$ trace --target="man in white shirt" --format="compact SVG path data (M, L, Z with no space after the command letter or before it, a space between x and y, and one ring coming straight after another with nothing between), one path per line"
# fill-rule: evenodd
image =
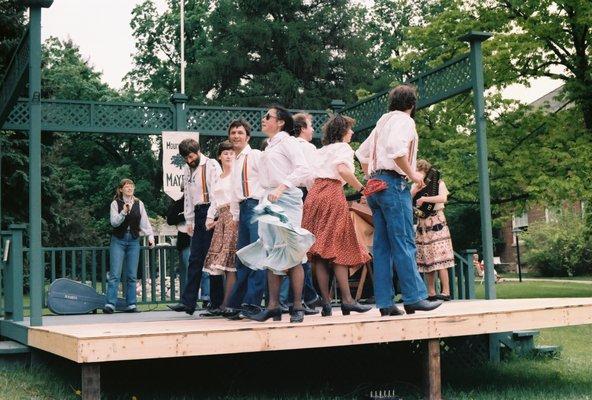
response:
M187 226L187 232L191 237L191 249L188 263L187 282L183 291L180 304L169 306L172 310L180 312L184 311L190 315L194 313L202 275L203 266L212 238L213 230L206 230L205 224L210 203L209 194L213 192L214 185L220 179L221 168L218 162L203 155L200 151L200 144L195 139L185 139L179 145L179 152L186 162L183 172L184 204L184 213ZM223 295L223 283L221 278L217 280L210 276L210 289L211 305L214 309L222 303Z
M238 236L236 249L238 250L258 240L258 222L251 223L254 207L258 205L262 192L258 177L259 173L258 168L261 151L251 148L249 144L251 129L250 123L243 119L231 121L228 128L228 140L232 143L236 158L232 173L232 197L239 205ZM267 275L265 270L254 270L243 265L239 258L236 258L237 278L228 302L226 315L232 318L237 316L239 311L246 313L253 311L258 312L267 286Z
M355 153L365 173L379 183L386 183L386 189L376 192L368 197L367 201L372 211L375 232L373 249L374 281L376 304L383 316L403 314L394 304L393 271L392 266L393 261L400 284L405 311L409 314L419 311L430 311L441 305L442 301L427 301L427 289L417 269L415 239L412 216L412 201L407 179L416 183L419 188L424 187L423 176L416 171L416 161L418 145L418 138L413 117L417 96L414 88L409 85L401 85L394 88L389 95L389 111L380 118L372 132Z

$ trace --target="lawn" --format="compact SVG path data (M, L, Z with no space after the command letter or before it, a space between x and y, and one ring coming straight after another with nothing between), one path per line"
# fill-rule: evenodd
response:
M420 365L417 354L407 358L401 348L383 345L363 348L320 349L297 353L269 352L231 358L217 357L175 360L159 360L105 365L102 370L104 399L230 399L358 399L371 388L392 388L406 400L421 398L420 382L411 370L419 371ZM445 399L478 400L592 400L592 357L590 351L592 325L542 330L536 343L562 346L561 354L556 358L510 358L497 365L484 364L477 368L445 370L443 376L443 391ZM52 368L40 366L31 369L13 363L0 365L0 399L79 399L79 371L74 364L58 359L52 359ZM592 296L592 285L563 282L504 282L496 285L498 298L527 297L577 297ZM483 297L483 285L477 285L477 296Z

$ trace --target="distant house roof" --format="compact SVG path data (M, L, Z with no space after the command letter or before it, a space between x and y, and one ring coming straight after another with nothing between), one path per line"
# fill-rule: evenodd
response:
M565 108L569 108L573 107L572 101L566 98L565 97L565 91L564 84L529 104L532 107L536 109L543 108L543 107L547 108L548 112L553 113Z

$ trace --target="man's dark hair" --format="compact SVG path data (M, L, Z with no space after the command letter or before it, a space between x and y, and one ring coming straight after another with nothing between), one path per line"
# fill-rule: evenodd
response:
M228 128L227 132L229 136L232 128L240 127L242 126L245 130L247 136L250 136L251 132L251 127L249 123L249 122L242 118L231 121L228 127Z
M404 84L397 86L391 90L388 97L389 111L405 111L413 108L416 106L417 98L417 93L415 87L407 84Z
M185 139L181 142L180 143L178 147L179 153L184 159L186 157L191 153L199 154L200 148L199 142L193 139L189 138Z
M343 142L343 137L347 134L348 130L354 126L356 121L350 117L338 114L331 117L322 127L323 134L322 143L324 145L328 145L334 143Z
M281 106L277 105L273 105L268 108L272 109L276 109L276 113L277 119L283 121L284 125L282 130L286 132L293 137L295 135L294 128L294 121L292 115L288 110Z

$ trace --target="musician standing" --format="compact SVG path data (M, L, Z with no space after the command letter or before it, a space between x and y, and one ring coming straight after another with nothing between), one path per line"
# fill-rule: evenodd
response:
M416 260L416 250L412 217L412 201L407 179L417 183L419 188L423 187L423 176L416 171L416 159L418 144L418 138L413 117L417 98L415 89L409 85L399 85L389 92L389 111L381 117L370 135L362 144L356 153L364 171L371 178L366 185L367 201L373 213L374 233L374 284L376 304L383 316L398 315L402 313L393 303L394 292L393 285L393 261L399 278L405 310L409 314L419 311L428 311L437 308L443 302L427 300L426 287L417 269Z
M418 217L418 224L416 234L417 257L416 258L419 272L426 274L427 279L428 299L450 301L450 289L448 269L454 266L454 254L449 230L443 210L449 193L444 182L441 178L438 182L425 183L436 186L437 190L435 195L425 195L418 198L416 202L417 208L426 203L434 203L433 211L425 213ZM427 161L422 159L417 161L417 171L425 177L433 166ZM436 272L438 272L441 285L441 292L436 295ZM410 194L414 197L420 189L417 185L413 183Z

